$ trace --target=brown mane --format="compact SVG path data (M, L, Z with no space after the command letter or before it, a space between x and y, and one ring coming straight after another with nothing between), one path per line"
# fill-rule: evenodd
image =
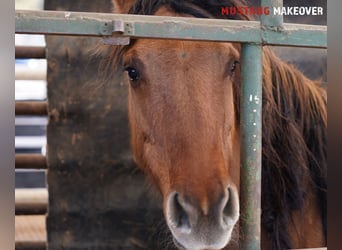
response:
M271 249L288 249L292 247L288 227L291 222L293 212L305 213L303 209L306 196L312 191L316 197L317 205L320 210L325 240L326 238L326 218L327 210L326 205L327 193L327 154L326 150L327 126L326 92L296 69L290 65L277 58L268 48L264 48L263 59L263 97L262 164L262 225L271 240ZM202 1L152 0L148 1L140 0L129 10L131 14L153 15L159 7L166 6L177 13L182 13L202 18L222 18L248 20L247 16L222 16L220 12L220 6L230 6L247 5L243 2L235 0L221 1ZM108 69L114 70L124 51L131 45L124 47L115 47L109 56ZM235 100L236 118L239 122L239 86L238 82L235 86ZM304 182L303 179L308 179L308 183Z
M306 212L302 210L305 196L308 191L306 185L303 181L304 177L308 177L319 202L317 205L320 209L324 233L326 238L326 224L327 158L326 146L327 130L326 92L293 67L281 61L272 53L268 49L264 49L263 70L263 130L262 143L263 149L262 154L263 172L262 181L262 210L262 223L272 236L272 249L282 249L291 248L291 243L288 238L286 226L291 217L291 212L296 210Z

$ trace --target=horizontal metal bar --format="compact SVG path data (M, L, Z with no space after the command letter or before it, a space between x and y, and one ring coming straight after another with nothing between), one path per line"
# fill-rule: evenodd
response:
M15 241L15 249L18 250L46 250L47 248L47 242L45 241Z
M30 115L43 116L47 115L47 102L45 101L37 101L27 102L21 101L15 103L15 115Z
M262 28L260 22L252 21L227 20L217 19L208 19L177 17L132 15L120 14L76 12L52 11L36 11L22 10L15 13L15 33L43 34L75 35L90 36L103 36L108 37L112 35L119 37L146 38L171 39L193 40L224 41L270 45L293 46L327 48L327 26L292 24L284 24L284 29L280 31Z
M326 26L310 25L301 25L285 23L283 25L284 29L280 30L273 29L269 28L263 28L262 36L263 44L268 45L295 46L293 47L306 47L327 48L327 30Z
M37 11L21 10L16 12L16 33L50 34L80 35L98 36L111 35L112 33L112 21L109 17L105 18L102 13L99 17L90 13L55 11Z
M15 192L15 215L32 215L39 214L41 215L46 213L47 212L48 200L48 193L47 189L37 188L35 189L16 189Z
M16 154L15 157L15 168L18 169L47 169L47 164L46 157L42 155L38 154Z
M46 57L46 49L45 47L27 46L16 46L15 49L15 58L20 59L27 59L31 58L38 59L45 59Z

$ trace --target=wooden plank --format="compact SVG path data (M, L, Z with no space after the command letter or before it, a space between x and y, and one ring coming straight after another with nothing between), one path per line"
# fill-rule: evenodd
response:
M27 59L31 58L38 59L43 59L46 57L45 48L46 47L28 46L16 46L15 49L15 58L18 59Z
M46 69L42 68L36 68L32 69L27 67L15 67L15 80L46 80Z
M47 245L46 241L15 241L15 249L18 250L45 250L47 249Z
M19 101L15 103L15 115L25 115L46 116L47 114L47 102L45 101Z
M48 200L48 194L47 189L43 188L38 188L34 189L16 189L15 192L15 214L18 215L25 215L44 214L47 212Z
M46 249L46 245L47 237L45 222L47 217L43 215L36 215L24 216L20 216L15 216L15 249L29 250L30 249L35 250Z
M40 154L16 154L15 157L15 168L18 169L47 169L46 157Z

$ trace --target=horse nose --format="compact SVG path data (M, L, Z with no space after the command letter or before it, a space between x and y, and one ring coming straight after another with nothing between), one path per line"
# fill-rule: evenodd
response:
M236 189L228 188L215 201L199 203L201 202L195 202L197 199L192 199L177 192L174 192L169 195L166 205L166 217L167 223L177 243L184 242L182 244L185 248L186 242L198 242L198 238L207 247L212 247L212 244L217 244L217 242L228 241L233 228L238 219L239 213L239 208L238 195Z
M196 216L197 216L197 212L194 206L188 202L181 196L177 192L173 192L170 196L168 200L167 207L167 221L172 228L179 230L185 233L191 231L191 224L194 224L189 221L194 221Z

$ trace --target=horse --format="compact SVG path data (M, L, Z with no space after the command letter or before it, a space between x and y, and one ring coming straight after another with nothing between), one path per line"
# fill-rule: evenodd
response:
M198 250L207 249L238 249L239 227L239 220L244 220L239 207L240 179L240 66L241 43L146 39L133 39L129 45L110 47L107 57L109 70L125 69L129 83L128 108L132 151L136 162L160 192L164 216L175 246L180 249ZM326 91L316 82L309 79L293 66L279 59L268 47L263 47L262 58L262 106L262 148L261 249L282 249L316 247L326 246L327 238L327 200L327 124ZM243 12L232 15L221 15L221 7L236 7L246 5L242 0L214 0L210 1L190 0L181 1L173 0L112 0L115 13L164 16L250 20Z

